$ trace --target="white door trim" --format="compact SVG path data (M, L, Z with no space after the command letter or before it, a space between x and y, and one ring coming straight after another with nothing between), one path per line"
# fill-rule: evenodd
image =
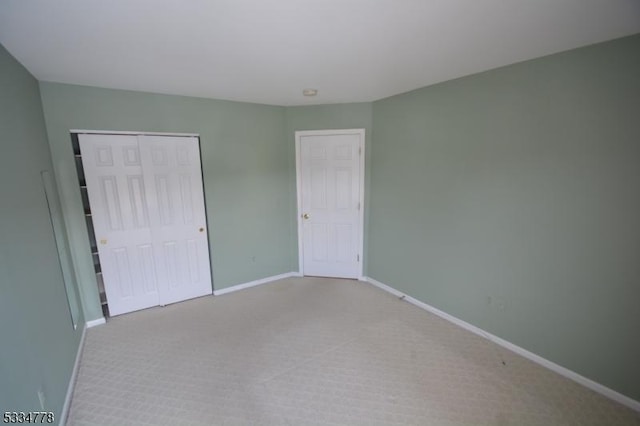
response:
M70 134L94 134L117 135L128 135L137 136L141 135L156 136L170 136L183 137L181 136L190 137L198 137L201 135L197 133L178 133L156 132L130 131L122 131L100 130L69 129Z
M300 131L295 131L296 169L297 209L298 254L299 262L299 274L304 277L303 246L303 238L302 231L303 227L302 214L302 176L300 164L301 162L301 138L305 136L349 135L360 135L361 141L361 149L359 157L360 165L360 185L358 222L359 233L358 242L359 260L359 280L364 280L364 271L363 267L364 263L363 255L364 251L364 213L365 205L364 200L365 166L365 129L336 129L334 130L322 130Z

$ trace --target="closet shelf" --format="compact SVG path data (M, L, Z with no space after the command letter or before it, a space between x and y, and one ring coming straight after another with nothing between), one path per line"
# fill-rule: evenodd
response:
M96 278L102 312L105 317L109 316L108 302L104 288L103 276L101 268L97 244L93 229L93 221L90 203L88 196L88 188L83 165L81 152L77 134L72 134L72 144L74 159L81 196L83 211L87 228L90 247L90 251L93 261L94 271Z

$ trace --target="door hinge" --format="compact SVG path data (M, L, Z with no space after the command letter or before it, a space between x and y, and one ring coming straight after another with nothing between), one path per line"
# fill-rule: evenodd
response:
M357 258L357 262L361 261L360 260L360 257L358 253Z
M361 205L359 201L357 205L357 210L359 211L361 207Z
M360 156L362 152L362 148L360 146L359 148L358 152L359 150L359 154Z

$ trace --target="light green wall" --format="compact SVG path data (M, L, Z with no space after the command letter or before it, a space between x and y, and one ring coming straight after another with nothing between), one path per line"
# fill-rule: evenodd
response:
M202 159L214 287L218 289L290 271L290 236L289 151L284 134L284 107L106 89L41 82L41 90L48 135L63 203L87 317L93 319L102 316L98 302L95 280L75 168L69 130L76 129L200 133Z
M327 130L361 128L365 128L365 236L365 251L363 255L366 271L367 247L367 230L368 219L367 208L369 197L369 187L371 156L370 152L372 127L372 103L351 103L347 104L338 104L311 106L286 107L286 120L285 124L288 149L289 171L290 169L289 182L290 199L289 204L292 214L290 226L290 241L292 270L299 271L298 259L297 208L295 150L295 131L310 130Z
M369 275L374 278L531 351L640 401L640 305L640 36L636 36L563 53L440 84L375 102L373 106L374 128L369 243Z
M1 240L0 249L0 413L7 411L32 411L41 409L37 391L42 390L45 395L45 410L52 410L59 419L81 336L82 326L73 329L51 221L40 174L42 170L52 169L37 81L0 44L0 133L1 143L0 166L0 229ZM81 316L78 323L85 324Z

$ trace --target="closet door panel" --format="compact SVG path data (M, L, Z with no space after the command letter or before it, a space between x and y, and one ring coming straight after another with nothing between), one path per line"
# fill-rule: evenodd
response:
M79 141L91 212L85 212L91 215L96 239L101 271L103 275L110 314L115 315L142 309L159 304L158 284L150 223L150 215L137 137L125 135L114 135L80 134Z
M157 267L158 281L160 288L160 303L164 305L212 293L207 231L198 139L193 137L149 136L139 136L139 144L147 196L150 208L150 220L154 242L154 252L158 258Z

